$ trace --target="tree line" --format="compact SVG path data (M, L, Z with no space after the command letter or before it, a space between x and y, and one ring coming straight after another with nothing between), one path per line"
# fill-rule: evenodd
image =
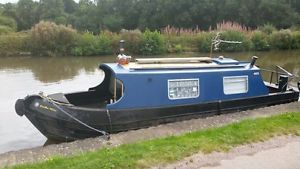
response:
M39 0L38 2L31 0L20 0L16 3L12 3L0 4L0 32L13 30L18 31L27 30L42 20L55 22L57 24L70 25L77 30L92 32L97 34L103 30L109 30L114 32L118 32L122 29L132 30L135 29L145 30L147 28L151 30L159 30L169 25L173 27L182 28L197 28L201 30L207 30L211 28L215 28L217 24L223 21L232 21L253 29L265 24L270 24L280 29L300 25L300 0L80 0L78 3L73 0Z

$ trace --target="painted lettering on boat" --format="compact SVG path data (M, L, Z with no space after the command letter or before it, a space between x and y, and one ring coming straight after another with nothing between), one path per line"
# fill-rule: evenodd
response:
M51 111L56 112L56 108L55 110L54 108L43 105L39 105L39 108L45 109Z
M254 72L254 75L260 75L260 73L258 72Z

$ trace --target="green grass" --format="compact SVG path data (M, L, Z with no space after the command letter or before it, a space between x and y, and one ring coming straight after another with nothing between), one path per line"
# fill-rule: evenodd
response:
M111 168L145 168L159 164L173 162L196 153L200 151L204 153L210 153L214 151L227 151L234 147L244 144L266 140L274 136L290 134L295 135L300 135L300 112L296 113L288 113L271 117L246 120L242 121L242 122L230 124L223 127L209 129L193 132L179 136L174 136L146 141L130 144L126 144L112 148L107 148L96 151L81 154L71 157L54 157L44 162L33 164L20 165L11 167L17 169L32 169L49 168L53 169L70 168L80 169Z

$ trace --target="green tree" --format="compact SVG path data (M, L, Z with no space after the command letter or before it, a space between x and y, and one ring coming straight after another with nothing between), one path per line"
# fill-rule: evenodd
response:
M21 0L16 4L8 3L1 6L0 11L5 16L15 19L17 22L18 30L28 29L40 20L47 20L66 25L70 24L80 31L89 31L94 33L98 33L103 30L107 29L118 32L122 29L134 29L138 28L142 30L148 29L153 30L158 30L168 25L180 28L192 28L197 26L201 29L205 30L216 27L216 24L225 21L237 22L248 27L255 28L266 24L270 24L280 29L289 27L295 25L300 25L300 0L205 0L81 0L77 3L73 0L41 0L37 2L33 0Z
M18 1L16 11L17 13L17 20L18 30L26 30L31 28L32 26L33 25L38 22L38 18L37 13L38 3L31 0L19 0L19 3Z
M101 21L102 20L101 15L97 15L96 10L96 4L94 3L90 0L80 0L78 5L78 9L75 13L75 19L73 24L75 27L76 28L81 31L89 31L94 33L98 33L100 31L99 24Z
M68 13L69 14L75 13L76 11L77 9L78 11L78 4L73 0L63 0L64 6L64 12Z
M64 4L62 0L40 0L39 4L38 13L40 20L45 20L52 21L58 24L67 24L67 16L65 12L64 11Z
M9 3L7 3L3 5L2 8L2 15L16 19L17 15L16 10L17 5L15 4Z

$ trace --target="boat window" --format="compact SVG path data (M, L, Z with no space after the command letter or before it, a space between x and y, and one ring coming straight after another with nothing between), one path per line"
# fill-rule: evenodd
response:
M199 79L171 79L173 80L168 80L168 96L170 100L181 99L195 98L199 97Z
M232 94L236 94L247 93L248 91L248 76L228 76L223 78L223 85L224 93L227 95Z

